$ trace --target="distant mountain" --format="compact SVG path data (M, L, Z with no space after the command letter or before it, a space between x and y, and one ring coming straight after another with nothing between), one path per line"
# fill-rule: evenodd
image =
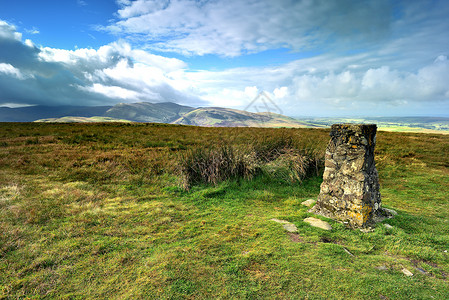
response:
M105 112L111 108L111 106L31 106L29 107L10 108L8 107L0 107L0 122L30 122L34 121L38 119L51 118L58 118L68 116L89 117L98 116L102 116Z
M114 106L60 106L56 107L46 106L41 106L14 108L0 107L0 122L28 122L37 120L42 122L145 122L166 123L213 127L309 127L322 128L337 123L376 123L380 130L437 133L449 133L449 118L443 117L377 117L355 118L293 118L278 114L268 112L256 113L234 109L215 107L194 108L170 102L158 103L141 102L125 104L121 103Z
M195 110L195 108L176 104L171 102L158 103L141 102L143 103L135 103L129 104L121 103L114 106L105 112L102 116L118 119L123 119L140 122L170 123L178 119L188 112Z
M240 110L216 107L209 107L205 108L199 108L189 112L177 120L172 123L176 124L193 125L197 126L216 127L308 127L305 123L282 115L271 113L253 113Z
M301 121L281 115L267 112L263 113L254 113L240 110L217 107L195 108L176 104L171 102L159 103L153 103L144 102L128 104L121 103L107 109L101 108L91 107L91 110L100 112L95 116L86 116L86 112L80 108L78 115L73 113L63 115L66 110L54 108L55 113L60 115L50 115L52 111L46 111L45 117L38 118L37 122L102 122L113 121L124 122L128 121L166 123L213 127L303 127L316 127ZM31 113L27 120L32 121L37 120L32 118ZM18 117L16 121L22 121ZM74 112L73 108L70 112Z

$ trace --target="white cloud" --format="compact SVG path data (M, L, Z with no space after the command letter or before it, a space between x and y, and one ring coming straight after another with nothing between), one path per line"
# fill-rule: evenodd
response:
M201 96L215 106L233 107L243 109L252 101L259 91L267 91L272 100L287 114L293 115L348 114L370 115L374 113L381 114L391 112L402 114L413 111L415 107L426 106L435 108L440 106L439 101L449 102L447 79L449 75L449 60L444 56L430 59L430 63L413 72L400 70L387 66L381 66L367 69L363 64L365 56L361 55L342 57L326 57L303 59L279 66L271 67L237 68L216 72L209 71L183 72L183 80L194 84Z
M266 90L278 104L288 108L288 113L303 112L308 109L308 113L324 110L369 114L382 107L417 107L423 103L436 107L435 101L448 101L447 77L449 78L447 58L449 42L445 33L449 31L449 23L445 21L449 12L449 5L443 1L425 2L404 2L399 6L388 0L372 1L297 1L281 0L239 1L235 0L197 1L182 0L172 1L139 0L135 1L117 1L122 6L118 13L119 21L103 29L107 30L152 49L177 52L186 55L216 54L231 57L282 47L297 51L311 50L316 52L315 56L296 60L282 65L250 68L245 67L214 71L203 70L192 72L186 66L171 72L166 82L205 99L213 105L243 108L254 98L258 91Z
M143 15L163 9L167 5L167 1L161 0L157 1L138 0L133 2L129 1L117 1L123 7L118 11L118 15L122 18L130 18Z
M130 5L132 1L130 0L116 0L116 3L120 6Z
M159 55L155 55L144 51L143 50L133 49L130 44L122 41L118 41L101 47L97 50L83 48L74 50L54 49L56 48L44 47L40 49L42 50L39 54L39 59L49 62L62 62L68 64L90 63L99 64L109 64L114 61L116 62L122 58L127 58L137 63L141 63L150 66L156 67L167 72L173 71L184 68L187 66L185 62L175 58L167 58Z
M23 75L21 71L10 64L2 63L0 63L0 73L6 74L7 75L11 75L17 78L18 79L22 80L26 79L27 76Z
M201 55L211 53L226 56L237 56L247 52L252 53L274 48L285 47L297 50L314 48L336 40L340 45L349 40L354 40L361 44L384 38L389 30L390 18L393 8L389 1L383 0L373 1L368 4L364 2L332 1L317 1L303 0L299 1L283 0L273 1L269 0L249 1L232 0L200 1L182 0L172 1L150 0L138 0L134 1L118 1L122 8L117 12L120 21L102 28L111 32L138 39L154 49Z
M247 86L249 87L245 87L244 92L247 96L248 97L251 99L253 99L258 95L259 91L257 87L255 86Z
M287 96L288 94L288 87L284 87L286 86L280 88L276 88L273 92L275 98L277 99L281 99Z
M168 72L186 68L187 64L183 61L175 58L169 58L158 55L155 55L140 49L133 49L130 44L122 41L116 43L112 43L111 46L121 54L121 55L130 57L133 61L147 65L156 67Z
M32 29L26 29L25 31L29 34L35 35L40 33L40 32L37 28L33 27Z
M133 91L117 86L107 86L97 83L96 83L91 86L87 87L83 86L80 87L80 89L92 92L101 94L109 98L116 98L122 100L128 100L135 101L139 100L139 96L137 92Z
M25 41L25 45L26 45L31 48L35 47L34 43L29 39L26 39Z
M9 39L13 39L17 41L21 41L22 37L22 34L16 31L16 27L2 20L0 20L0 38Z

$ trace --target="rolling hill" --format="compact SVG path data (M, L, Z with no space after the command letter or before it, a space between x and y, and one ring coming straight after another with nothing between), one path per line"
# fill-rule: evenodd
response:
M102 108L104 111L98 109L96 110L102 113L95 116L89 116L72 114L61 116L60 112L56 117L46 116L38 119L37 122L104 122L110 121L123 122L129 121L136 122L144 122L165 123L213 127L293 127L297 128L302 127L317 127L289 117L268 112L258 113L254 113L240 110L217 107L194 108L169 102L161 103L156 103L142 102L140 103L121 103L106 109Z
M85 117L87 118L97 116L101 116L113 106L30 106L28 107L20 107L16 108L0 107L0 122L31 122L39 119L52 118L59 118L67 116Z
M195 110L195 108L181 105L171 102L157 103L142 102L140 103L121 103L114 106L105 112L102 116L118 119L124 119L136 122L147 122L166 123L170 123L178 119L185 114L191 111Z
M40 119L33 122L57 123L85 123L104 122L133 122L131 121L122 119L118 119L107 117L83 117L69 116L65 116L67 117L56 118L52 118Z
M308 127L306 123L281 115L267 112L263 113L254 113L240 110L217 107L209 107L205 108L199 108L190 112L173 122L175 124L192 125L210 127L298 127Z

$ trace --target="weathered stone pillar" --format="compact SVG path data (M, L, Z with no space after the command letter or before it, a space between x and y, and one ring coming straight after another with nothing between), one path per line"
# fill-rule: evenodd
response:
M331 130L331 139L326 149L325 160L325 170L323 176L323 181L316 205L312 208L312 212L334 219L347 222L354 227L367 227L373 224L375 218L382 215L378 176L374 160L374 152L377 126L373 124L366 125L346 124L333 124Z

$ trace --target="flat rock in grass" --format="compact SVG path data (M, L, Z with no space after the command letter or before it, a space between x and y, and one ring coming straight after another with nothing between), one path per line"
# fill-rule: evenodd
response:
M311 226L319 228L326 230L332 230L332 228L330 224L329 223L319 219L313 217L309 217L305 219L304 218L304 222L309 223Z
M384 225L386 229L391 229L394 227L389 224L385 223Z
M283 228L287 231L293 233L298 232L298 230L296 226L294 224L290 223L285 223L287 224L283 224Z
M394 210L386 208L382 208L383 211L390 215L390 217L396 216L398 213Z
M313 206L316 202L317 201L313 199L309 199L307 200L302 202L301 204L306 206L309 207Z
M413 276L413 273L408 270L409 269L404 268L401 270L403 274L409 277Z
M297 227L294 224L289 222L285 220L280 220L278 219L274 218L269 220L272 221L282 224L284 229L289 232L293 233L298 232L298 231Z

